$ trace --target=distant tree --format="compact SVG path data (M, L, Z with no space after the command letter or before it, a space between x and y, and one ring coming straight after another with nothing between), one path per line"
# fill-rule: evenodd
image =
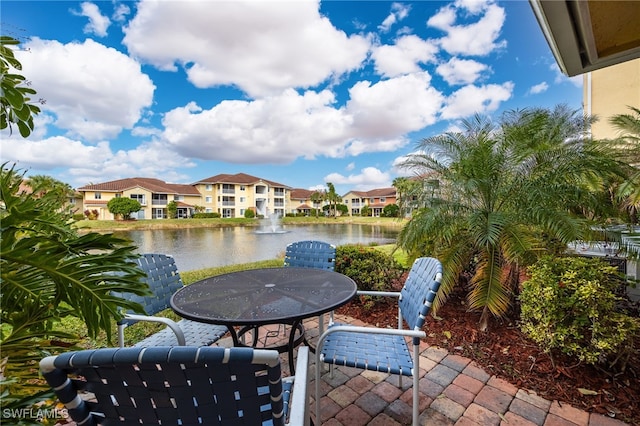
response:
M396 204L388 204L390 205L386 205L383 209L383 216L386 217L398 217L399 215L400 209L398 205Z
M372 214L371 208L367 205L365 205L361 208L360 213L360 215L364 217L371 216Z
M59 204L59 209L63 207L69 198L73 196L74 192L73 188L68 184L46 175L34 175L24 182L32 189L34 195L40 197L47 194Z
M403 213L404 215L408 215L417 207L416 200L422 198L424 190L423 187L423 180L413 179L405 177L397 177L392 184L396 189L397 197L397 203L399 208Z
M250 209L246 209L248 210L245 210L244 215L245 218L249 218L250 219L255 218L255 214L254 210Z
M111 199L107 204L107 208L115 217L120 216L124 220L130 219L130 214L139 211L141 207L140 203L136 200L129 198L121 197Z
M327 183L328 190L326 193L325 199L329 202L329 214L337 218L337 207L338 203L342 202L342 198L336 193L335 186L330 182ZM348 208L347 211L348 214Z
M33 116L40 113L40 108L29 101L31 101L31 95L35 95L36 91L32 88L28 87L30 83L21 75L14 72L14 70L21 71L22 67L21 63L15 58L13 49L9 46L19 46L20 41L8 36L0 36L0 129L9 128L10 134L13 129L13 125L16 125L22 137L28 137L34 129L34 125Z
M175 200L170 202L167 205L167 210L168 218L177 218L178 205L176 201Z
M325 193L320 191L315 191L315 192L311 194L310 199L312 202L314 206L316 213L316 217L318 217L318 207L325 199Z
M202 213L206 210L204 206L195 205L194 208L195 213Z

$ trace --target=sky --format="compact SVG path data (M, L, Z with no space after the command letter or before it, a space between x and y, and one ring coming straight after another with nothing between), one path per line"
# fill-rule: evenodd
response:
M0 160L13 163L28 176L48 175L76 187L130 177L153 177L172 183L193 183L218 174L245 173L296 188L321 189L331 182L339 194L392 186L393 179L413 173L399 167L403 159L416 150L420 140L459 128L461 121L479 114L498 119L503 111L533 107L551 108L561 103L581 110L582 76L568 78L561 73L527 0L497 1L476 0L395 2L385 1L250 0L72 1L27 1L3 0L0 6L1 32L23 40L16 54L43 110L35 119L35 130L27 140L3 129L0 142Z

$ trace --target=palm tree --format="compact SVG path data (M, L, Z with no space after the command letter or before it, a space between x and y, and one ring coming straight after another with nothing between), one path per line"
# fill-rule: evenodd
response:
M336 193L335 186L330 182L327 183L328 190L326 193L325 198L329 203L330 211L333 216L337 218L337 204L341 202L342 198Z
M552 240L565 244L578 238L589 228L586 220L578 213L581 207L593 212L595 217L601 214L592 191L602 185L606 177L617 172L617 163L601 148L584 137L588 120L560 105L553 110L538 109L513 111L504 115L499 124L479 116L462 123L462 132L452 132L422 140L418 145L419 153L411 155L404 164L426 180L438 179L438 191L424 191L421 207L401 232L397 242L414 256L432 255L440 258L445 268L442 289L436 302L436 308L466 275L469 281L468 303L470 307L481 311L479 329L488 329L490 315L504 316L514 300L522 267L532 262L538 254L544 251Z
M322 202L325 198L325 193L320 191L316 191L311 194L310 199L312 202L316 211L316 218L318 218L318 207Z
M620 137L614 141L619 151L620 156L624 158L629 164L635 167L626 181L618 187L618 198L622 201L622 205L629 213L632 223L637 223L640 218L638 214L640 210L640 108L628 107L632 110L633 114L622 114L616 115L610 118L610 123L616 127L620 133Z

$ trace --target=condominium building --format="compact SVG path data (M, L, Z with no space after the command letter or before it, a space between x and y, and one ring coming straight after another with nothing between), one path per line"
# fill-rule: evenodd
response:
M371 209L372 216L381 216L385 206L397 203L396 196L396 188L391 187L389 188L381 188L368 191L351 191L345 194L342 198L344 203L348 208L350 216L360 215L362 208L366 206Z
M205 212L217 212L224 218L243 217L247 210L252 210L257 214L265 217L278 216L284 216L291 204L290 193L291 188L286 185L242 173L236 174L221 174L209 177L195 182L192 186L202 195L202 204Z
M169 184L159 179L135 177L88 185L78 188L77 191L83 194L83 212L89 212L98 220L114 220L114 215L108 211L107 204L113 198L125 197L137 200L142 208L131 216L137 219L159 219L168 218L167 205L174 200L177 204L177 211L178 217L188 217L192 216L196 208L201 202L201 195L193 185Z

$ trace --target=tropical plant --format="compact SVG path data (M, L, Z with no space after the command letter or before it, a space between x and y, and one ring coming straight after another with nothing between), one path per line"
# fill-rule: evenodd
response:
M623 158L631 165L635 167L628 178L617 189L618 198L622 201L622 207L628 211L631 223L639 223L640 219L640 108L629 107L633 113L616 115L610 118L610 123L619 130L620 136L614 142L618 149L619 155Z
M120 217L124 220L130 219L130 215L135 212L139 211L141 208L141 204L136 200L130 198L124 197L117 197L111 199L107 204L108 209L115 217Z
M328 181L327 186L328 189L325 195L325 200L329 202L329 214L337 218L337 210L338 212L337 205L343 200L337 193L334 184Z
M174 200L173 200L167 204L167 212L168 218L172 219L177 218L178 214L178 203Z
M313 203L316 214L316 219L318 216L318 207L325 199L325 193L320 191L316 191L311 194L310 199Z
M372 216L372 212L371 208L367 205L364 205L360 210L360 215L364 217L367 217Z
M46 175L32 175L25 182L37 196L42 196L44 193L51 194L57 201L59 208L63 208L70 197L74 196L74 189L68 184Z
M16 125L22 137L28 137L34 129L34 125L33 116L40 113L40 108L31 102L31 96L36 94L36 91L29 86L29 82L21 75L14 72L13 70L22 71L22 64L15 58L13 49L19 45L20 41L8 36L0 36L0 129L8 128L12 133L12 126Z
M400 209L398 205L396 204L387 204L383 209L383 217L398 217L399 215Z
M2 296L0 303L0 343L2 347L0 394L3 409L1 424L29 423L30 419L17 418L15 413L29 413L30 406L48 396L39 378L36 364L43 356L65 350L76 341L76 337L59 326L60 319L71 317L79 318L86 324L87 336L95 337L101 330L107 332L107 338L111 341L112 320L122 317L120 309L129 309L140 312L141 306L112 295L112 292L130 292L142 295L148 293L148 288L138 280L142 272L137 268L135 249L129 241L110 234L86 233L81 235L73 228L69 215L59 211L55 194L45 193L38 196L19 190L24 175L4 164L0 173L0 227L2 238L0 242L0 285Z
M424 181L424 192L418 204L423 206L402 229L397 242L413 257L429 255L441 258L445 271L441 290L436 301L436 308L444 301L456 285L468 279L468 303L471 308L481 311L479 329L488 329L490 316L504 316L515 301L522 267L534 262L537 255L543 253L549 240L565 245L583 236L591 228L583 213L587 211L595 218L606 216L594 193L613 175L621 175L619 163L614 160L605 145L595 143L585 136L589 119L558 105L554 110L534 109L509 111L498 124L479 116L462 123L462 130L424 139L419 144L419 152L409 156L404 166L414 170ZM428 190L435 178L438 182L437 191Z

